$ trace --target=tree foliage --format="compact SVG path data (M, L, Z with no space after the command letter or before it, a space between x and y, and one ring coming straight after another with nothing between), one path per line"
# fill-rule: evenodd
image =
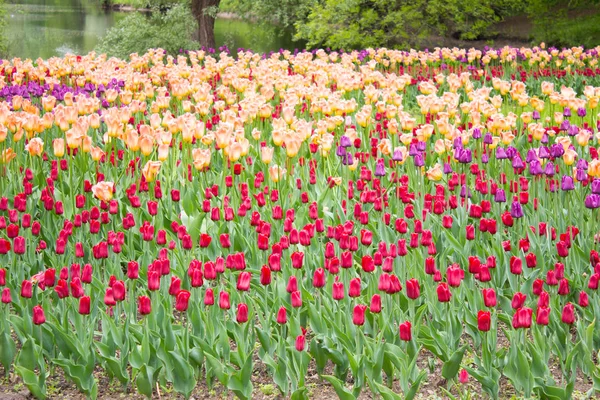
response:
M188 7L183 5L175 5L166 12L155 11L149 16L139 13L133 13L120 22L113 28L108 31L98 47L97 51L112 56L124 58L133 53L142 53L151 48L162 48L171 54L176 54L181 50L199 48L199 43L191 39L197 28L196 22Z
M452 36L467 40L488 37L491 33L489 29L491 25L522 7L522 1L513 0L337 0L324 0L312 5L305 21L296 21L297 38L306 39L310 47L328 46L334 48L352 49L383 46L389 47L408 46L419 46L423 40L433 35Z

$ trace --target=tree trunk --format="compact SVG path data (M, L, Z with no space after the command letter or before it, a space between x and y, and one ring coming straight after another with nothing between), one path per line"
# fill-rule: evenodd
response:
M216 48L216 45L214 33L214 27L217 7L219 6L220 0L192 0L192 12L198 24L198 39L201 46L207 48ZM206 9L210 7L210 9Z

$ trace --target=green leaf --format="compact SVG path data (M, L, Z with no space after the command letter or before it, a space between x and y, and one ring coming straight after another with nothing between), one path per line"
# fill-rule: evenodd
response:
M405 400L410 400L414 399L423 380L426 377L427 373L424 369L423 371L421 371L417 377L414 382L412 382L410 390L406 393Z
M4 368L7 376L12 365L16 352L16 346L14 342L11 337L9 332L3 331L0 337L0 361Z
M444 363L442 369L442 375L445 379L450 380L456 377L458 374L463 357L467 346L465 345L459 349L451 356L449 360Z
M356 398L348 389L344 387L343 382L334 376L328 375L322 375L321 377L325 379L332 384L333 387L340 400L355 400Z
M308 394L306 387L302 387L294 391L291 396L291 400L307 400L309 399Z
M24 383L28 389L36 398L41 399L46 399L46 385L38 375L31 370L17 365L15 365L15 370L20 377L22 378Z
M401 400L404 398L398 394L394 392L389 388L384 385L378 383L374 383L379 393L383 399L384 400Z
M138 392L144 395L149 398L153 397L152 396L153 390L155 382L154 380L152 368L145 364L140 368L140 369L137 375L136 380L136 385Z
M186 398L190 397L191 393L196 385L196 380L194 376L192 366L182 357L174 351L168 352L171 356L173 365L175 372L173 375L173 385L176 391L183 394Z

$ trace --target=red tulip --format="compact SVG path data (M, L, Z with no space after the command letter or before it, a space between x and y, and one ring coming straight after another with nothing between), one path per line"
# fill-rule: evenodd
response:
M297 308L302 306L302 300L301 293L300 291L296 291L291 293L291 303L292 307Z
M484 288L482 291L485 306L488 307L492 307L496 306L497 302L496 291L492 288Z
M541 325L548 325L549 323L550 308L542 307L538 307L536 314L536 324Z
M442 226L446 229L448 229L452 228L453 222L453 217L450 215L444 215L442 218Z
M263 265L261 269L260 280L261 285L266 286L270 284L271 282L271 270L267 265Z
M353 314L353 324L356 325L361 326L364 324L365 318L365 312L367 308L367 306L362 304L359 304L354 307Z
M459 264L454 264L449 267L448 268L446 272L448 284L452 287L459 287L461 282L464 277L464 270L461 269L458 265Z
M400 338L402 341L411 341L412 339L411 324L409 321L405 321L405 322L400 324L399 326L399 330Z
M188 307L188 305L191 294L189 291L185 290L181 290L177 293L176 298L176 302L175 307L177 311L183 312L187 311Z
M121 301L125 300L126 292L125 285L123 281L118 280L113 283L112 287L113 291L113 294L115 301Z
M447 284L442 282L438 286L436 292L437 290L438 301L441 302L449 302L451 297L451 293L449 289Z
M277 323L282 324L286 324L287 322L287 311L285 307L283 306L281 306L277 314Z
M326 282L324 269L320 268L317 268L319 269L316 269L314 274L313 277L313 285L315 288L319 288L324 287Z
M12 302L12 298L10 289L7 287L2 290L1 301L4 304L9 304Z
M469 375L467 371L468 370L462 369L459 374L459 381L461 384L465 384L468 383L469 379Z
M31 298L33 293L33 286L32 282L28 280L24 280L22 283L21 288L21 297L26 298Z
M46 322L44 311L41 306L37 305L33 307L33 323L36 325L40 325Z
M558 294L562 296L567 295L570 293L569 286L569 284L567 280L563 278L559 282Z
M536 255L533 253L528 253L525 257L526 264L528 268L534 268L537 266L537 262Z
M230 304L229 293L224 291L221 291L219 294L219 307L222 309L230 309Z
M581 291L579 295L579 297L578 304L582 307L584 308L589 306L589 299L588 295L585 291Z
M512 274L518 275L522 274L522 260L516 256L512 256L510 259L510 270Z
M91 300L89 296L84 296L79 299L79 314L84 315L88 315L90 314Z
M205 293L204 300L204 305L209 306L215 305L214 304L214 293L212 288L208 288Z
M369 273L369 272L373 272L375 269L375 265L374 261L372 257L368 255L362 256L361 263L363 271Z
M300 352L304 350L305 349L305 345L306 339L305 335L298 335L295 342L295 346L296 350Z
M530 328L531 324L532 314L532 309L528 308L521 308L517 310L514 315L512 322L513 328L517 329L522 328Z
M526 300L526 295L520 292L516 292L513 297L511 304L512 309L518 309L522 308Z
M344 288L344 284L341 282L334 282L333 285L332 296L334 300L340 300L344 298L345 294Z
M562 239L561 241L557 242L556 246L557 252L559 257L567 257L569 253L569 247L566 242L565 243Z
M243 303L239 303L237 307L237 311L236 320L239 323L244 323L248 321L248 306Z
M352 297L359 297L361 293L361 282L360 278L357 277L350 280L349 292L349 296Z
M575 320L575 314L574 307L572 303L567 303L564 307L562 312L561 319L563 323L568 324L573 324Z
M381 312L381 307L382 309L381 302L381 296L378 294L374 294L371 299L370 307L370 311L373 313L377 313Z
M221 247L225 248L229 248L231 246L231 242L228 234L224 233L220 235L220 241Z
M147 315L151 313L151 301L149 297L145 296L139 296L138 299L138 313L141 315Z
M238 277L237 286L237 290L242 291L248 291L250 287L251 277L251 276L250 272L244 271L243 270Z
M418 280L414 278L406 280L406 287L407 297L411 299L417 299L420 295L420 285Z
M303 267L304 253L302 252L296 251L291 254L292 266L294 268L299 269Z
M292 275L293 276L290 276L286 290L287 292L291 294L293 292L298 290L297 278L296 277Z
M489 331L491 326L491 313L488 311L479 311L477 317L478 325L478 329L485 332Z

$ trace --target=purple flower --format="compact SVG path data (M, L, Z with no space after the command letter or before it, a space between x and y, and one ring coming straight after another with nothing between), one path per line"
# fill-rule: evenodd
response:
M340 139L340 145L345 148L350 147L352 144L350 138L344 135L342 135Z
M512 163L512 167L516 169L519 169L524 167L525 165L522 160L520 156L517 156L513 158Z
M550 161L546 164L546 166L544 170L544 174L549 177L550 177L554 176L555 172L555 168L554 164Z
M421 167L425 165L424 157L422 153L418 153L418 154L414 156L413 160L416 167Z
M555 144L553 144L550 149L550 154L553 158L557 158L561 157L564 153L564 149L562 145L557 143Z
M511 205L511 209L510 213L513 218L522 218L524 215L523 210L521 204L517 201L513 201L513 203Z
M585 182L588 180L588 176L586 170L578 168L576 170L576 179L581 182Z
M591 190L593 194L600 194L600 179L594 179L591 184Z
M403 161L403 156L401 151L399 150L395 150L392 157L392 160L395 161L399 162Z
M466 185L462 185L460 193L460 195L463 199L464 198L466 197L471 198L472 195L470 190Z
M508 157L508 156L505 149L501 147L498 147L496 151L496 159L507 159Z
M591 194L586 197L585 202L585 207L591 209L600 208L600 195L596 194Z
M475 139L480 139L482 136L481 130L479 128L475 128L473 131L472 136Z
M462 149L457 149L458 153L458 157L457 158L460 163L467 164L472 162L472 154L471 149L468 149L464 148Z
M537 120L536 121L540 119L540 114L538 110L534 110L532 114L532 115L533 120Z
M341 145L337 147L336 151L336 155L339 157L344 157L346 153L346 148Z
M493 138L490 132L486 133L483 140L485 144L492 144L493 142Z
M443 169L443 173L445 174L449 174L453 172L452 168L450 164L451 163L444 163Z
M563 114L566 117L570 117L571 115L571 109L569 107L565 107Z
M572 177L567 175L564 175L561 180L561 190L565 191L569 191L574 190L574 181Z
M385 164L381 160L377 162L375 169L375 176L381 177L386 175L385 168Z
M543 146L539 148L539 155L538 153L539 158L544 159L546 159L550 157L549 149L545 146Z
M580 117L585 117L586 115L586 109L582 107L579 107L577 110L577 115Z
M497 189L496 193L494 197L495 202L502 203L506 202L506 195L504 190L502 189Z
M541 175L543 172L540 162L538 160L534 160L529 163L529 171L532 175L536 176L537 175Z

